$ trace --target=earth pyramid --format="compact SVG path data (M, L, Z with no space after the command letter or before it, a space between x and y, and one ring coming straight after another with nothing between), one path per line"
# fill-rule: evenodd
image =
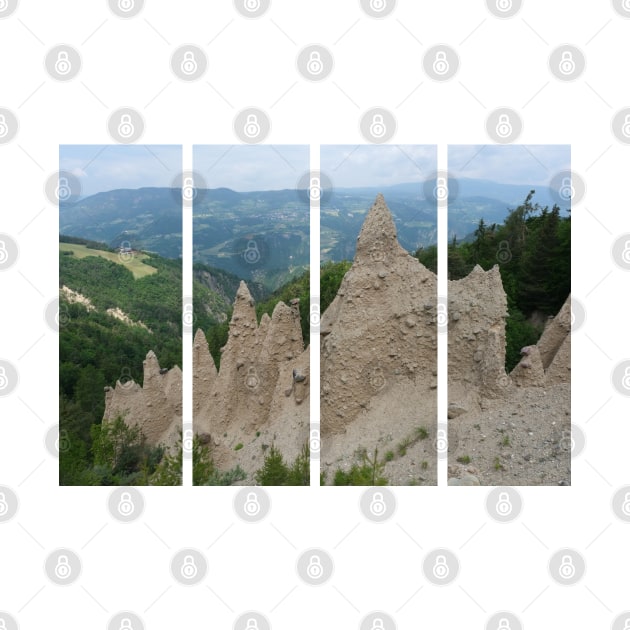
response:
M356 253L351 267L345 275L336 296L321 317L321 424L323 469L348 468L366 453L370 456L377 450L381 459L388 450L395 452L398 444L406 442L405 454L390 461L384 470L391 483L408 483L414 479L429 484L436 483L436 468L434 444L436 421L437 334L439 316L437 307L436 276L399 245L394 218L380 193L367 215L357 240Z
M295 299L290 306L281 301L277 303L271 316L264 314L258 323L253 299L246 284L242 280L236 295L226 344L221 350L220 369L216 368L203 331L197 329L193 344L193 408L194 430L204 442L209 444L214 462L223 471L239 465L249 477L243 483L253 483L252 473L263 465L265 451L273 443L288 462L293 461L309 438L309 349L304 347L300 319L299 302Z

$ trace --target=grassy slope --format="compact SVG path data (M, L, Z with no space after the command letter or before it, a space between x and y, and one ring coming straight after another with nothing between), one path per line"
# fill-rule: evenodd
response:
M135 280L152 274L157 273L157 268L144 264L144 261L149 257L145 254L130 254L128 261L125 256L117 253L107 251L88 248L84 245L67 243L59 243L60 251L72 251L77 258L84 258L90 256L96 256L104 258L109 261L123 265L133 273Z

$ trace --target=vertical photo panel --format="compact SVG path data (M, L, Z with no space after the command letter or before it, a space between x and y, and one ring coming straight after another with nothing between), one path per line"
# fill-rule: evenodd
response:
M437 342L438 320L437 295L437 154L435 146L407 145L375 145L347 146L325 145L321 147L321 281L320 285L321 403L321 483L328 485L437 485Z
M309 421L309 401L310 197L309 146L293 146L246 145L240 146L194 146L193 233L193 485L310 485Z
M449 146L448 157L448 421L449 485L517 486L570 485L571 479L571 201L575 194L569 145L510 146L465 146Z
M60 174L49 181L49 194L59 201L59 480L61 485L181 485L182 370L182 188L176 183L181 172L182 154L181 146L121 146L60 145Z

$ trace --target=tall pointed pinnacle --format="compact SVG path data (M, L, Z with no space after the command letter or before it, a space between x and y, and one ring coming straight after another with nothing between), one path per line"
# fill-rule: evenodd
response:
M255 329L257 325L256 315L254 306L255 302L249 290L245 281L241 280L235 299L232 317L230 327L241 325L252 325Z
M356 263L384 262L390 253L398 252L400 248L397 239L397 232L393 218L382 194L379 193L364 222L357 240L357 246L355 258Z
M144 381L148 380L155 376L158 376L160 372L160 366L156 355L152 349L147 354L145 359L143 363Z
M193 365L194 369L193 378L199 377L203 380L213 381L217 374L216 366L210 353L207 341L202 329L200 327L196 332L193 344Z

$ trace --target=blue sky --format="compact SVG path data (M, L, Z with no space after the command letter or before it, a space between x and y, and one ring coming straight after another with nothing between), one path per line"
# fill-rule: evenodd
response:
M322 145L320 151L320 171L330 178L333 186L337 188L350 187L377 187L426 180L436 169L436 145L387 145Z
M59 150L60 156L60 169L71 172L80 179L82 186L82 196L88 196L100 192L123 188L158 187L170 187L176 176L181 172L182 152L181 145L61 145Z
M449 176L457 178L487 179L506 184L519 184L548 185L551 179L560 171L570 170L571 164L570 145L451 145L448 150L448 164Z

